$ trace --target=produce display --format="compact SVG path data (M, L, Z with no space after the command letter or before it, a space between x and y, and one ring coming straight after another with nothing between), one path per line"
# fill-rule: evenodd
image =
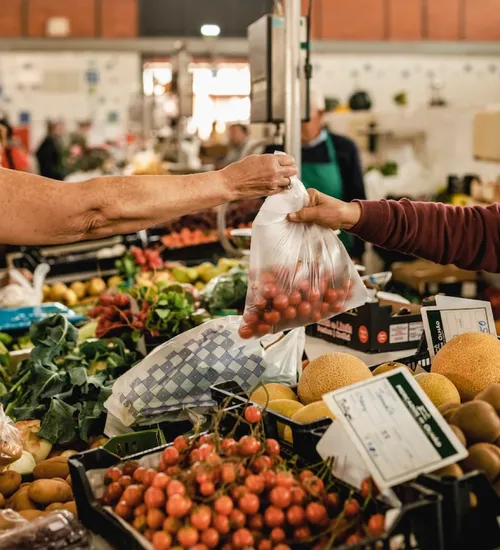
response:
M360 497L347 493L336 484L326 463L314 471L298 466L296 459L289 460L282 454L279 442L265 437L261 423L262 413L258 407L247 406L242 417L235 418L236 424L244 423L252 426L250 433L235 440L235 428L227 435L217 432L190 439L180 436L162 452L155 467L146 468L134 461L109 469L105 475L106 488L101 501L151 542L155 550L165 550L176 547L188 548L247 548L285 550L302 546L317 549L359 542L368 537L378 537L385 532L385 517L381 511L368 511L368 505L372 500L373 486L368 479L364 482ZM215 421L216 428L221 419Z
M54 283L53 285L44 285L43 289L44 299L45 302L59 302L71 307L95 302L99 296L108 288L112 288L120 284L123 280L120 276L115 276L108 279L107 283L101 278L97 277L85 282L81 281L75 281L68 285L61 282Z

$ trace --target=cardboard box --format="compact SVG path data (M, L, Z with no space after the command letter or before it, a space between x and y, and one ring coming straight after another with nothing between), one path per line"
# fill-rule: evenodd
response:
M399 303L383 300L376 302L370 302L355 310L341 314L329 320L323 321L309 328L309 334L336 344L344 345L362 352L381 352L394 351L417 348L423 332L423 326L420 311L420 306L413 304L403 305ZM398 315L402 307L410 311L406 314Z
M476 272L466 271L458 268L452 265L443 266L424 260L418 260L408 263L396 263L391 266L393 274L393 282L397 288L399 286L408 288L417 291L422 298L442 293L447 295L473 299L478 298L479 293L478 276Z

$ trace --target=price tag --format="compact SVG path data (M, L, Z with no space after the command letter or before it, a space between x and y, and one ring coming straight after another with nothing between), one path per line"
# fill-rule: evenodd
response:
M463 459L468 453L441 415L405 367L399 368L345 388L340 389L323 396L324 401L335 415L359 453L380 490L411 480L423 473L428 473Z
M436 307L425 307L421 309L423 324L430 355L432 359L445 344L456 336L469 332L481 332L496 335L496 329L491 304L486 301L471 300L440 296L436 296Z

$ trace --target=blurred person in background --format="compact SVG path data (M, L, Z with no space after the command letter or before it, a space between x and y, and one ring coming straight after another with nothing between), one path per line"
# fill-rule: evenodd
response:
M37 150L36 155L39 166L40 174L45 177L57 180L64 180L65 175L64 164L64 153L62 140L64 135L64 127L62 123L49 121L47 123L47 134Z
M2 149L3 149L2 153L1 166L8 169L21 171L25 172L30 170L30 160L28 155L14 137L14 133L12 127L6 118L2 118L0 121L0 126L4 127L5 137Z
M315 189L329 196L349 202L356 199L362 200L366 199L363 175L358 150L354 142L348 138L328 131L323 123L323 117L325 110L325 99L318 89L312 89L310 97L310 121L302 123L301 129L302 151L301 179L307 189ZM365 246L363 241L352 235L342 231L340 237L347 250L355 262L360 262L364 253ZM271 145L266 148L265 152L270 153L284 148Z
M74 146L78 146L84 149L88 147L89 138L92 127L92 122L89 120L78 123L76 131L71 134L70 139L70 147Z
M240 123L229 125L228 132L228 152L221 162L219 167L224 167L243 158L248 155L249 151L253 144L253 142L250 137L250 131L248 126Z

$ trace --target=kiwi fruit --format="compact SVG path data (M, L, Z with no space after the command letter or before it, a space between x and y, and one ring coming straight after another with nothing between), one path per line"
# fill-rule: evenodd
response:
M492 405L483 401L475 400L463 404L453 412L451 423L461 429L469 444L480 442L494 443L500 435L500 419Z
M500 383L491 383L482 391L476 395L474 399L486 402L493 406L497 413L500 414Z
M477 443L468 448L469 456L462 461L461 465L464 471L467 472L475 470L482 470L490 482L494 482L500 474L500 453L497 447L488 443Z
M439 406L438 409L441 414L445 419L448 423L452 423L452 417L454 413L460 406L460 404L455 402L449 402Z
M439 469L432 473L439 476L444 477L454 477L458 478L464 475L462 468L456 463L449 465Z
M461 429L454 425L450 425L451 430L452 430L464 447L467 447L467 441L465 436Z

